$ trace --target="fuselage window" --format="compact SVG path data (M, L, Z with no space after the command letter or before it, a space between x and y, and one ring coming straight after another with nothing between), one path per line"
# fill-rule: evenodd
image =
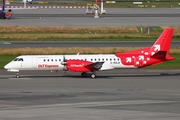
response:
M108 61L107 57L106 60L107 61Z
M49 62L49 59L46 60Z
M90 60L93 61L93 59Z
M99 61L101 60L99 59L98 59Z
M96 59L93 60L96 61Z
M57 62L57 59L54 60Z
M58 60L61 61L61 59Z
M104 58L101 60L104 61Z
M53 59L50 60L53 62Z
M111 61L112 61L111 57L110 60Z
M47 59L44 59L44 63L46 60Z
M114 60L115 61L116 61L115 57Z

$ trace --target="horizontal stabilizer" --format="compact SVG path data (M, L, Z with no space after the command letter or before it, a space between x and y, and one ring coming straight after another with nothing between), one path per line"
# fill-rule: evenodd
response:
M174 60L175 58L168 55L167 56L167 51L160 51L158 52L152 56L152 58L159 59L170 60Z

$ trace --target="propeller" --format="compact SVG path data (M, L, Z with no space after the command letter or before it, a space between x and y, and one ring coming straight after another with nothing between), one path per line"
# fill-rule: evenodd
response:
M68 70L66 66L66 59L64 54L63 56L63 62L62 60L61 65L65 65L64 66L63 70L65 71L65 75L67 70Z
M63 62L62 60L61 65L64 65L65 67L66 63L66 59L64 54L63 57Z

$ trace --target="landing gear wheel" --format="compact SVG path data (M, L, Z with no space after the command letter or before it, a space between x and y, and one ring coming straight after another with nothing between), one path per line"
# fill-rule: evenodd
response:
M16 78L19 78L20 77L18 73L16 74Z
M82 72L81 75L83 77L87 77L87 73L86 72Z
M17 75L16 74L16 78L19 78L21 76Z
M94 79L96 76L95 74L92 74L91 77L92 78Z

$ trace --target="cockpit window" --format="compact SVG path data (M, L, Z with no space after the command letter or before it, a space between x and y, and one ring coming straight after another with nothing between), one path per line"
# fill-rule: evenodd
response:
M18 62L19 61L23 61L23 58L19 58Z
M23 61L23 58L16 58L12 61Z
M19 58L16 58L12 61L18 61Z

